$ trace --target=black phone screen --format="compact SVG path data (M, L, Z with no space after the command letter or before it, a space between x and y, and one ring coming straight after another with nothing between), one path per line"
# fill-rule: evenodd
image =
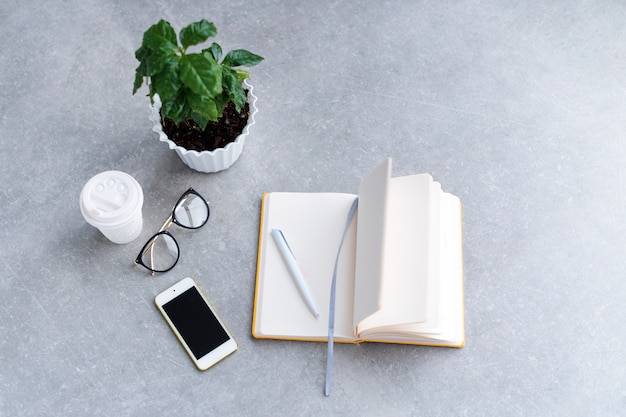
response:
M196 287L191 287L170 301L163 305L163 309L195 357L199 359L229 340L229 336L200 294Z

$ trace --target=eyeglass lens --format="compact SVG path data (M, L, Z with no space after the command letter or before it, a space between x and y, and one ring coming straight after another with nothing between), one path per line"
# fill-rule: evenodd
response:
M158 272L166 271L172 268L178 260L179 256L179 248L176 242L172 236L166 233L159 233L153 237L149 243L145 246L149 249L144 252L141 257L141 262L152 270Z
M184 227L193 229L198 228L204 225L208 219L209 214L208 207L203 198L196 194L190 193L183 197L174 210L174 218L176 223Z

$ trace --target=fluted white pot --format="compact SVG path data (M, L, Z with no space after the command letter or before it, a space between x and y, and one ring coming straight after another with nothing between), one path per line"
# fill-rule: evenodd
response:
M153 96L154 103L151 107L151 112L150 119L153 123L152 130L159 135L159 140L168 144L169 148L175 150L178 155L185 164L196 171L208 173L224 170L232 166L242 153L246 137L249 133L250 127L255 124L255 115L258 110L255 103L257 98L253 93L253 87L246 79L243 84L248 91L247 101L249 105L249 111L248 122L241 134L232 142L228 144L223 148L219 148L212 151L203 151L189 150L179 146L167 137L163 130L160 111L162 104L158 95Z

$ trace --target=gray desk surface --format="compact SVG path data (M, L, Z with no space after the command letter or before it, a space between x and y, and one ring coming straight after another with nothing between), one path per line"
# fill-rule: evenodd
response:
M9 416L308 415L618 416L626 411L625 338L626 306L626 142L626 5L610 1L541 2L461 1L431 2L391 0L376 4L348 1L285 2L253 1L190 2L94 0L47 2L8 0L0 4L0 137L3 148L0 157L2 224L0 236L0 414ZM393 157L395 175L428 172L463 200L464 210L465 297L467 344L462 350L377 344L336 347L335 390L330 399L323 396L325 349L323 344L254 340L251 331L260 199L264 191L356 192L360 179L387 156ZM190 171L151 132L147 97L131 95L135 57L144 30L163 17L178 27L204 17L215 22L223 49L248 48L267 59L252 71L260 112L241 159L228 171L209 175ZM240 351L208 372L197 372L153 305L154 295L188 274L198 279L237 338ZM142 236L128 245L113 245L82 220L77 198L86 179L109 168L128 172L140 182L146 195ZM176 229L183 254L174 271L152 278L131 263L144 241L159 228L178 195L192 185L210 200L213 214L207 228L192 233Z

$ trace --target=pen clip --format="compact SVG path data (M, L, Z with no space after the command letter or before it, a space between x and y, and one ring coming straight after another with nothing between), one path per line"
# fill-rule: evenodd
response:
M283 242L285 243L285 245L291 254L291 256L295 259L296 259L295 255L289 244L284 235L281 229L272 229L272 232L278 234Z

